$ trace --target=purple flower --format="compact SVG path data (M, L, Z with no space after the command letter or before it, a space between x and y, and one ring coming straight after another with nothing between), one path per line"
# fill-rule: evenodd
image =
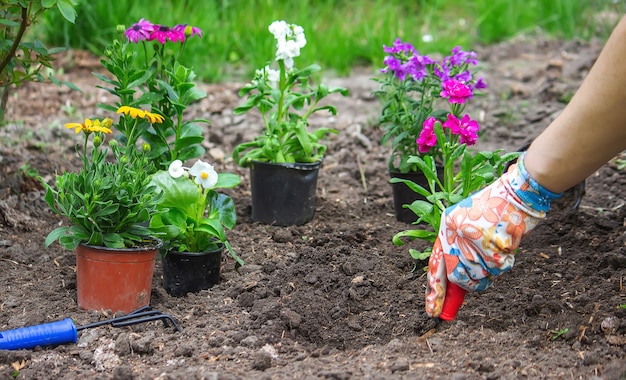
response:
M198 35L201 39L202 35L202 30L197 27L194 26L190 26L186 24L179 24L173 27L173 29L184 34L185 37L191 37L195 35Z
M404 53L407 55L411 55L417 52L415 49L410 43L403 43L399 37L394 42L393 46L389 47L390 46L383 45L383 49L385 53L392 54L399 54Z
M487 87L487 86L483 78L481 76L476 82L474 85L474 89L483 89Z
M128 38L129 42L137 43L139 41L143 41L148 39L150 35L155 29L155 25L149 21L141 18L138 22L134 24L126 30L124 34Z
M449 103L463 104L467 99L471 98L473 94L471 88L465 84L459 81L455 80L447 80L442 82L442 90L440 94L441 98L448 98Z
M465 64L470 65L477 65L478 61L477 60L477 55L474 51L467 52L462 50L460 46L456 46L452 51L450 56L444 57L444 65L449 66L454 66L459 67L465 65Z
M418 139L416 141L418 145L418 149L420 153L426 153L433 147L437 144L437 139L436 135L434 131L434 126L437 121L434 117L430 116L423 123L423 127Z
M165 44L168 39L173 42L184 41L185 37L184 31L174 29L166 26L160 25L155 25L154 30L150 34L148 40L150 41L157 40L160 44Z

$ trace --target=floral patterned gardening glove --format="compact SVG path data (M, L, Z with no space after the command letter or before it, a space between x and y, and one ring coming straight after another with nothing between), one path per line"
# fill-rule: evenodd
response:
M499 179L487 187L458 203L446 209L442 216L439 232L430 256L427 277L426 302L426 312L433 317L438 317L444 320L454 320L467 290L483 291L491 285L495 277L512 268L515 259L514 255L523 236L534 228L540 220L544 218L553 200L563 196L547 190L530 177L524 166L524 154Z

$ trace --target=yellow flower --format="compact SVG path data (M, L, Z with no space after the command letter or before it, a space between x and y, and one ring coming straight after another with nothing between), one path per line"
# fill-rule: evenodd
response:
M112 132L110 128L112 124L112 119L106 118L101 121L98 119L90 120L92 119L85 119L84 123L68 123L64 126L69 129L74 129L77 134L82 131L88 134L92 132L97 132L110 133Z
M123 113L130 116L135 119L140 118L147 119L151 123L163 123L164 117L158 114L132 107L126 106L121 106L117 111L118 114Z
M112 120L108 118L105 118L105 119L101 121L97 119L93 120L92 124L87 128L91 132L95 132L110 133L113 131L109 128L112 124ZM86 121L89 120L88 118Z

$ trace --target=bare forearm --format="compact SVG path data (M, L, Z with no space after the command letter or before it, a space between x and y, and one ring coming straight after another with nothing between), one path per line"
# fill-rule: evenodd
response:
M561 192L568 189L587 177L620 152L626 149L626 16L615 28L587 77L570 102L559 116L538 136L528 149L525 162L529 173L542 185L553 192Z

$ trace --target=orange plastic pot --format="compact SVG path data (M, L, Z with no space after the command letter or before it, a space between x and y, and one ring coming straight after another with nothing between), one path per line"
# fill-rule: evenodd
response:
M127 313L141 307L149 305L157 250L161 245L161 241L156 241L153 245L144 248L114 249L97 246L79 245L76 249L76 261L77 301L80 308L87 310L110 310L114 312L120 311Z

